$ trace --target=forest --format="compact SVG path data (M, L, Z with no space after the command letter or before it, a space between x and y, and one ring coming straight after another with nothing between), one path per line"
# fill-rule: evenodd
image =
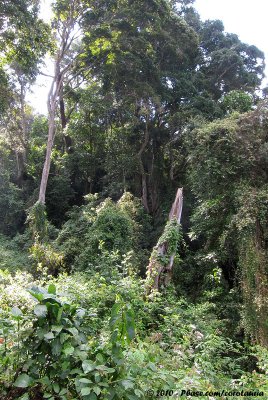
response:
M243 43L236 33L227 33L221 20L201 20L192 0L52 0L51 21L42 17L39 0L2 0L0 4L0 400L147 400L157 398L172 398L213 400L268 399L268 90L263 84L265 63L264 53L253 44ZM43 116L32 108L27 100L39 75L49 78L47 113ZM48 62L54 65L51 73L44 73L44 65Z

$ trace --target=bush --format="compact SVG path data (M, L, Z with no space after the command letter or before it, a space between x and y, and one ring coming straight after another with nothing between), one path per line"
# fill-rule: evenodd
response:
M10 238L0 234L0 269L4 270L6 269L10 271L15 271L19 269L27 270L30 269L31 264L28 255L27 251L22 249L17 245L16 240L11 240Z
M142 208L138 201L128 194L124 194L120 200L116 203L109 199L99 203L96 195L87 197L88 204L79 208L75 207L69 214L69 219L63 226L57 239L56 243L60 251L62 251L67 265L72 266L73 270L82 270L98 268L105 272L105 270L109 272L112 259L115 260L113 266L122 265L127 255L132 251L132 266L136 271L145 254L141 243L143 235L141 224L142 214Z

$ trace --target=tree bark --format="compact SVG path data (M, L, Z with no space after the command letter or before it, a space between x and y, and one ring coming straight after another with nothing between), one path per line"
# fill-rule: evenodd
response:
M40 184L39 199L38 199L41 204L45 204L45 198L48 179L50 169L52 149L54 140L55 132L55 109L54 109L49 116L49 122L48 139L47 143L46 156L43 168L41 183Z
M151 255L149 264L147 268L147 280L146 289L148 295L153 289L158 290L162 281L163 286L167 286L170 282L171 278L175 255L176 255L176 251L169 252L172 243L169 243L168 235L166 231L168 226L170 222L174 220L178 225L178 229L181 220L181 216L183 203L183 189L179 188L176 195L175 200L173 204L169 215L169 219L163 234L160 238ZM167 257L169 257L167 262L162 260L166 260Z
M17 125L17 131L18 137L20 144L19 149L15 150L17 165L17 173L16 182L19 187L22 187L23 182L25 174L25 168L27 156L28 141L28 137L29 131L27 121L25 97L26 97L26 92L27 80L24 79L20 71L15 69L15 73L17 74L17 77L20 88L18 97L19 101L19 107L20 119Z
M48 135L46 151L46 156L43 168L38 200L41 204L45 204L45 200L46 192L47 185L51 162L51 158L52 150L56 128L56 124L55 120L56 114L56 110L58 102L58 98L61 87L62 81L62 75L60 72L61 53L62 52L58 51L55 61L55 71L54 76L48 96L47 104L48 112Z

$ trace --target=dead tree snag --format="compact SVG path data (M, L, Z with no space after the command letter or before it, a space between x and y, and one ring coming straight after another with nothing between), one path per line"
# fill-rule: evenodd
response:
M161 286L167 286L171 279L172 271L178 243L182 236L180 223L183 203L183 188L178 188L175 200L173 204L169 215L169 219L165 227L164 231L157 244L154 248L151 255L149 264L147 268L147 280L146 285L147 293L154 289L158 291Z

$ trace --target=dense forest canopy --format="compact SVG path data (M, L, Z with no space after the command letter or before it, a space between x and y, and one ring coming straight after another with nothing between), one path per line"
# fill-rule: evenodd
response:
M268 295L268 115L267 90L261 90L265 65L263 52L252 44L243 43L235 33L227 33L221 20L202 21L192 0L53 0L51 22L45 22L39 12L39 0L4 0L0 5L0 336L0 399L97 400L146 399L180 394L189 398L218 398L239 398L243 389L245 398L267 395ZM25 100L42 69L46 56L54 64L47 102L47 115L37 114Z

